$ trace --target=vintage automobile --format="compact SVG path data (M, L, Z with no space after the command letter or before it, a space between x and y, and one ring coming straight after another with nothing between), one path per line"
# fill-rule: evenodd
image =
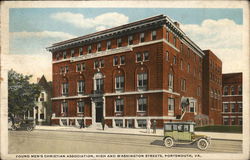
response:
M23 120L21 121L13 123L15 124L11 126L11 129L15 131L16 130L24 130L31 131L35 128L35 124L33 120Z
M203 135L197 135L194 133L194 129L195 123L193 122L167 122L169 123L164 123L164 142L165 146L169 148L173 146L175 143L188 144L194 144L196 143L198 148L201 150L206 150L211 143L211 138L207 136Z

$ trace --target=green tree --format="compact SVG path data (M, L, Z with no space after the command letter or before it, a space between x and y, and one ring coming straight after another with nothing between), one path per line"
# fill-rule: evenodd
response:
M33 75L25 75L18 73L11 69L8 73L8 110L10 114L19 115L23 115L29 110L34 109L32 108L36 105L35 104L36 97L38 97L40 93L40 88L37 84L31 83L29 81L32 76Z

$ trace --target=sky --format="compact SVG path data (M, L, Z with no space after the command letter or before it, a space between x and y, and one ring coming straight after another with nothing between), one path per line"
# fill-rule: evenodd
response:
M243 12L242 8L11 8L9 11L9 25L10 45L8 59L10 60L9 67L20 73L33 75L33 82L44 74L47 79L51 81L52 73L51 53L45 50L54 43L113 27L125 24L156 15L163 14L180 23L180 27L192 41L198 45L202 50L209 49L213 51L223 62L223 73L240 72L244 66L240 63L232 67L231 62L240 60L242 58Z

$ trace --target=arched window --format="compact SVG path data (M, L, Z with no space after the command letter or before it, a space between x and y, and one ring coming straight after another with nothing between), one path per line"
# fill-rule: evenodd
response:
M99 72L95 74L94 77L94 92L96 93L99 92L97 93L102 93L104 88L104 78L103 80L104 77L102 73Z

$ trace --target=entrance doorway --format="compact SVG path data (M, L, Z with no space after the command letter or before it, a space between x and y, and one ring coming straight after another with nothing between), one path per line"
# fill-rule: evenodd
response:
M103 115L103 102L96 102L96 122L101 122Z

